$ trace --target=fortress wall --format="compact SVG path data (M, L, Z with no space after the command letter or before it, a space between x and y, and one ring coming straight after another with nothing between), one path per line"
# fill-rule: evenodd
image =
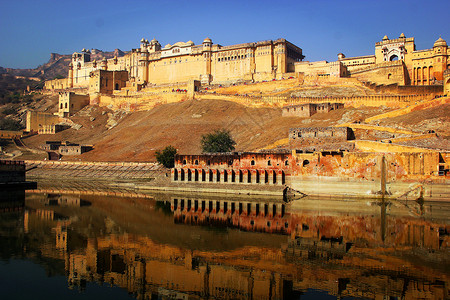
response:
M400 95L426 95L426 94L434 96L443 94L442 85L426 85L420 86L406 85L391 84L387 85L382 85L371 87L375 92L380 93L378 92L384 93L388 92L393 94Z
M382 152L399 153L403 152L416 153L420 152L421 153L427 152L434 153L438 151L433 150L429 150L422 148L407 146L393 144L369 141L358 140L354 142L356 147L359 151L374 152Z
M293 105L311 103L345 103L345 107L350 106L356 107L363 106L372 106L376 107L384 105L395 108L399 108L407 106L412 102L422 101L430 98L433 95L411 95L405 96L383 95L366 96L344 97L296 97L274 96L254 97L256 96L241 96L221 94L203 93L195 93L194 96L196 99L225 100L237 102L249 106L274 106L281 107L289 105Z
M62 78L64 79L57 79L45 81L45 84L44 89L47 90L52 90L65 89L70 88L69 83L67 78Z
M185 101L189 99L188 95L185 93L174 93L166 93L150 94L138 96L109 95L101 94L96 94L95 96L91 96L91 104L97 104L101 106L108 106L110 105L114 107L131 111L148 110L158 105L170 103L179 102Z
M401 61L395 63L391 62L382 63L371 67L365 68L361 70L356 70L352 71L351 76L359 80L364 81L376 82L378 84L391 84L396 83L400 85L404 85L409 83L409 77L407 74L407 70Z

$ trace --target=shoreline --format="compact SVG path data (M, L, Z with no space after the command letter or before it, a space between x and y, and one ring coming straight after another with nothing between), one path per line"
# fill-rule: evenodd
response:
M82 182L107 182L108 186L135 190L144 192L172 192L232 195L248 195L278 197L283 198L283 188L288 187L298 194L294 198L302 198L305 194L307 198L361 199L382 199L380 181L365 181L348 178L328 177L320 176L312 177L290 176L286 178L286 184L282 185L216 183L172 182L170 178L170 171L154 163L118 163L96 162L77 162L73 163L45 161L25 161L27 168L27 180L39 181L39 179L53 179L58 178ZM450 201L449 179L443 178L436 178L436 180L415 180L387 182L386 187L387 194L383 197L387 200L414 200L421 197L426 201Z

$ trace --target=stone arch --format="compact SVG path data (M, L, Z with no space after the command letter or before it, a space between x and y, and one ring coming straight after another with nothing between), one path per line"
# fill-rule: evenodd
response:
M176 181L178 180L178 171L175 167L174 172L174 176L173 180Z
M429 84L428 83L428 69L425 65L425 68L424 66L422 70L423 76L423 85Z
M194 172L194 181L199 181L199 173L197 169L195 169Z
M275 170L272 171L273 179L273 184L276 184L277 182L277 174Z
M213 172L210 168L209 173L209 181L212 182L213 180Z
M247 183L251 183L252 181L251 170L247 170Z
M181 169L180 172L180 181L184 181L185 179L185 173L184 169Z
M395 54L394 54L389 57L389 61L398 61L399 59L399 57Z
M417 84L420 85L422 81L422 71L421 67L418 67L417 70Z

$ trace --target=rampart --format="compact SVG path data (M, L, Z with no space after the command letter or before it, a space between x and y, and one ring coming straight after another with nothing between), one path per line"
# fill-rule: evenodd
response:
M294 105L310 103L344 103L345 106L351 106L355 107L364 106L372 106L376 107L381 106L387 106L395 108L399 108L407 106L412 103L431 99L434 96L425 94L421 95L377 95L365 96L343 97L297 97L275 96L265 96L261 97L236 95L228 95L213 93L195 93L194 95L195 99L225 100L237 102L244 105L251 106L270 106L281 107L289 105Z

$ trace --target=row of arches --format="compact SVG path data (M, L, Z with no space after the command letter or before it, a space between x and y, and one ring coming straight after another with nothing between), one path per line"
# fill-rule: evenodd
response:
M271 218L276 217L283 217L285 214L285 205L281 203L274 203L244 202L228 201L218 200L214 201L210 200L184 199L185 198L173 198L171 201L171 209L173 212L177 211L198 213L205 214L222 214L229 215L262 216Z
M284 171L266 170L250 170L246 169L242 170L238 170L200 169L187 169L183 168L179 169L175 168L172 174L172 180L181 182L224 183L256 184L285 184L286 177Z
M422 67L415 67L413 70L413 79L414 85L427 85L431 84L434 80L434 73L433 66L426 66Z

